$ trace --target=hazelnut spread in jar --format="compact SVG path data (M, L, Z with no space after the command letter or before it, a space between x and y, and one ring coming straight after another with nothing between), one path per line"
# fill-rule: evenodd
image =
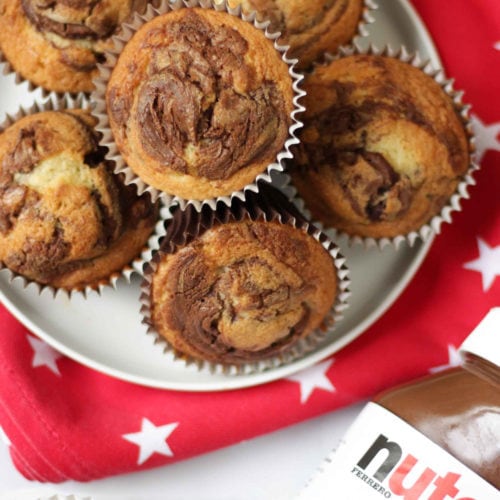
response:
M331 453L319 471L310 481L299 497L301 500L329 498L348 500L387 498L411 500L500 500L500 309L494 307L461 346L462 365L383 392L365 407L350 428L335 451Z

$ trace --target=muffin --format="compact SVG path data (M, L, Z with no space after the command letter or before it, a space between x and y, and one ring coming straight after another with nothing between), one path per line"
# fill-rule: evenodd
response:
M207 211L199 213L190 204L185 211L178 210L169 224L166 237L145 276L144 290L149 304L145 322L166 341L180 357L189 360L201 360L224 365L240 365L253 363L280 355L332 319L330 313L337 295L339 279L333 255L312 234L311 228L301 224L302 217L282 219L276 212L270 216L263 216L261 206L251 211L238 200L233 200L233 208L219 206L217 213Z
M288 138L294 94L293 84L288 66L263 32L251 24L225 12L199 8L182 8L155 17L141 26L121 51L111 73L106 91L106 104L110 128L118 150L131 170L145 183L159 190L184 199L202 200L230 194L253 182L276 158Z
M448 202L468 169L470 161L469 140L464 123L452 99L433 78L420 69L395 57L370 54L356 54L337 59L324 66L318 67L306 79L304 85L307 95L303 129L290 173L294 184L314 218L351 236L381 238L407 234L418 229L441 211Z
M103 52L112 45L111 37L134 10L143 9L148 0L0 0L0 49L15 71L30 82L47 90L59 92L90 92L93 88L92 79L97 76L97 63L104 60Z
M358 32L358 28L362 20L365 0L228 0L231 6L242 5L243 11L256 11L259 21L270 20L269 31L281 33L280 42L290 46L289 57L298 58L298 68L305 69L310 67L314 61L321 60L325 52L335 53L338 47L351 41Z
M5 129L0 135L0 263L16 274L43 285L70 290L80 290L87 287L95 288L110 281L111 277L120 272L141 253L154 227L156 220L156 210L147 198L137 196L133 187L125 187L121 181L110 172L109 163L104 160L104 150L98 144L98 137L93 128L95 121L88 111L77 109L59 111L45 111L24 116Z

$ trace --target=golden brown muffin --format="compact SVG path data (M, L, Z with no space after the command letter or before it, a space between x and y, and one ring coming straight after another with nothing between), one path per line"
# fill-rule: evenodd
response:
M166 239L147 278L151 283L149 294L149 321L155 330L168 341L175 351L186 357L224 364L244 364L266 359L277 355L322 325L336 298L337 274L333 258L318 241L305 230L277 220L252 220L248 217L221 223L228 216L219 214L220 219L208 229L198 226L203 219L189 206L186 212L177 211L168 229Z
M137 198L134 188L127 188L111 173L93 128L94 120L87 111L79 110L41 112L21 118L0 134L0 262L14 272L41 284L73 290L108 282L113 273L119 272L140 253L153 229L156 219L155 209L146 198Z
M162 191L188 199L205 199L229 194L248 185L274 161L286 142L293 106L293 87L288 68L271 42L254 26L225 12L196 8L186 8L161 15L144 24L125 46L113 70L106 92L107 107L111 129L118 148L130 168L146 183Z
M104 51L112 46L111 37L134 10L145 8L146 0L0 0L0 49L16 72L29 81L48 90L59 92L90 92L93 88L92 79L97 76L96 63L104 61Z
M365 0L229 0L230 5L234 6L241 4L244 10L257 12L259 21L270 20L270 32L281 32L280 43L291 46L288 55L299 60L298 67L302 69L308 68L315 61L321 60L325 52L335 53L338 47L351 41L357 33L362 17Z
M453 193L469 166L469 153L468 138L460 117L451 99L434 79L419 69L396 58L372 55L356 55L338 59L326 66L317 68L306 80L304 87L307 92L304 126L300 137L302 142L295 154L294 165L291 171L293 181L313 216L327 225L353 235L378 238L404 235L419 228L440 212Z

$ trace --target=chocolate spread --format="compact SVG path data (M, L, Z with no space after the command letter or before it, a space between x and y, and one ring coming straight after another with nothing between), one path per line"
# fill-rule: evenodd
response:
M400 417L496 487L500 489L500 391L498 387L460 368L456 368L383 393L375 399L377 403Z

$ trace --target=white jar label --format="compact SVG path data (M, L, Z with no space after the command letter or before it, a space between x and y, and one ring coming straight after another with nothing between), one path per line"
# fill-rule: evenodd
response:
M375 403L369 403L363 410L347 432L337 449L329 455L317 474L313 477L299 496L297 500L381 500L386 498L410 500L491 500L500 499L500 492L494 487L437 445L397 416Z

